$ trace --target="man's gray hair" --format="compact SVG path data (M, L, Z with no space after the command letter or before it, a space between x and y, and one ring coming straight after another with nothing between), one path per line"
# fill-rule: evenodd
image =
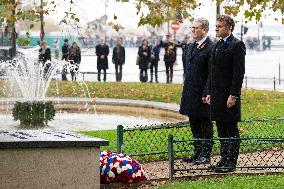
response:
M206 19L202 17L200 18L195 18L194 20L195 22L199 22L200 23L202 28L204 29L208 29L209 31L209 21Z

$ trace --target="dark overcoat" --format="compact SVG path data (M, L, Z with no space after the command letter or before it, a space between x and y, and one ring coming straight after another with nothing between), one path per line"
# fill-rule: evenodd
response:
M109 49L108 45L104 44L106 45L100 45L100 44L96 46L97 63L97 69L99 70L103 69L107 69L109 68L108 65L108 61ZM104 55L104 56L102 59L101 56Z
M113 52L112 59L113 64L118 65L123 65L125 62L125 48L122 46L116 46L113 48Z
M140 45L138 52L138 56L140 57L139 60L139 69L147 70L150 62L151 60L151 51L149 46L146 46L146 48L144 48L141 46ZM147 53L147 55L143 54L146 53Z
M232 122L241 121L241 89L245 72L245 61L246 49L244 43L232 35L227 38L226 43L217 42L213 48L211 56L209 63L211 67L210 70L209 81L207 84L207 93L211 95L211 117L213 121ZM237 100L235 106L228 108L227 103L228 97L231 95L236 96Z
M79 47L74 48L72 47L70 48L69 49L69 54L68 56L70 61L72 61L76 64L80 64L81 60L81 51Z
M187 66L186 64L187 74L184 83L182 96L181 101L180 109L180 113L189 116L202 117L206 117L206 118L210 117L209 105L202 102L202 97L203 93L207 80L209 72L209 68L208 63L210 58L211 52L213 46L213 42L207 37L205 41L199 46L199 48L195 47L195 42L190 44L189 43L187 54Z
M48 60L51 60L51 51L49 47L44 48L46 49L40 48L39 51L39 61L43 63L44 63Z

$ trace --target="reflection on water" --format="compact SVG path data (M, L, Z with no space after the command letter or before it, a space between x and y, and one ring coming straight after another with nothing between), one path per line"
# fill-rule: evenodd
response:
M56 113L54 120L49 122L47 127L43 128L46 129L67 130L70 131L95 130L103 130L116 129L117 125L121 125L125 126L132 127L136 125L143 125L160 124L166 122L178 122L179 120L171 118L159 117L153 117L149 118L135 115L135 116L128 115L108 114L95 114L89 113L91 114L75 113L70 113ZM20 129L19 125L19 121L14 121L11 114L0 114L0 129L3 130Z

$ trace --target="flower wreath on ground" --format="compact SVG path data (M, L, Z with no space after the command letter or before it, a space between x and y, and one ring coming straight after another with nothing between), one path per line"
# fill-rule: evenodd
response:
M132 182L138 182L146 180L144 168L142 165L135 160L126 155L123 154L110 151L101 151L100 156L100 180L103 184L119 182L127 183Z

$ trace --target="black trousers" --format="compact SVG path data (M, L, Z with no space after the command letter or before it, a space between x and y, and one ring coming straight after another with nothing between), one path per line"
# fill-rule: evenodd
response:
M66 77L67 71L67 66L65 65L63 65L62 71L61 76L62 74L62 80L66 80L65 81L67 80L67 75ZM68 55L62 55L62 60L68 61Z
M196 156L200 157L200 156L208 158L210 157L212 151L213 141L213 126L211 120L209 119L211 118L189 116L189 121L191 129L194 139L208 139L206 140L195 141L194 144L194 156Z
M158 76L158 61L152 60L151 63L150 67L151 79L152 82L153 78L153 73L155 69L155 78L157 82Z
M148 74L147 69L140 69L140 81L143 82L147 82L148 80Z
M184 78L185 76L187 71L186 68L186 56L182 56L183 70Z
M165 64L166 68L167 83L172 83L173 75L173 66L174 62L169 62Z
M238 154L239 156L240 140L239 141L240 136L239 131L237 126L238 122L224 122L216 121L217 129L218 133L218 137L221 138L220 143L220 152L221 158L222 160L232 164L235 166L237 164Z
M116 77L116 81L121 81L122 79L122 66L124 65L119 64L115 64L115 71Z
M103 80L106 81L106 69L98 69L98 81L101 81L101 70L105 71L104 72L104 76Z

